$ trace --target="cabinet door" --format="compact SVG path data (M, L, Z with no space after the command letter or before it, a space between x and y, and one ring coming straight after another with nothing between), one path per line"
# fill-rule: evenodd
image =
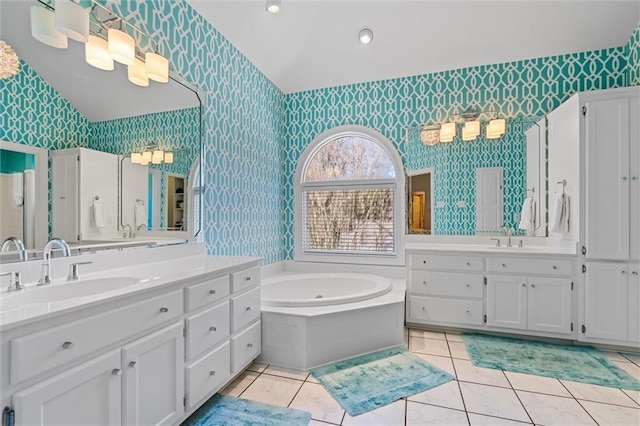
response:
M122 348L122 363L124 371L123 382L123 425L147 425L172 424L183 414L184 380L184 350L183 327L181 322L136 341Z
M636 264L630 264L628 270L629 270L628 287L628 341L636 343L640 343L640 269L640 265Z
M636 260L640 260L640 98L635 98L630 100L630 188L630 258Z
M628 285L627 274L627 265L620 263L588 263L586 267L585 286L585 328L584 338L608 339L612 340L625 341L627 337L627 289Z
M586 222L585 241L587 249L587 259L598 259L627 260L629 255L629 99L624 99L600 101L587 103L586 126Z
M527 324L529 329L538 331L569 334L571 331L571 280L567 279L528 277L528 283L529 287L528 292L528 307L527 312L528 320Z
M487 326L502 327L518 329L526 329L527 325L527 317L526 313L527 303L527 281L525 277L513 276L502 276L495 275L487 277Z
M16 425L38 425L42 426L51 425L83 426L88 425L117 425L121 423L121 386L120 353L118 349L74 368L43 382L37 384L13 395L13 405L16 412Z

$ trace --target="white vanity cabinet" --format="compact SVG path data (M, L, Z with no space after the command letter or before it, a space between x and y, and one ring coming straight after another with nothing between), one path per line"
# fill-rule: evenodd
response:
M260 260L246 260L220 274L209 274L175 282L131 296L104 302L64 314L3 330L0 357L3 405L13 405L17 425L167 425L178 424L227 383L260 354L261 343L260 324L260 270L256 266ZM251 277L249 284L232 289L233 274ZM233 304L250 314L234 319Z

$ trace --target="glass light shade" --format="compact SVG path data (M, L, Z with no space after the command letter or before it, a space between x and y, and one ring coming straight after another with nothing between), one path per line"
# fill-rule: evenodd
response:
M282 1L280 0L267 0L265 3L265 9L268 13L272 14L276 14L280 12L282 5Z
M374 36L373 31L369 28L363 28L359 31L358 36L358 38L361 44L366 45L370 44L372 41Z
M99 69L109 71L114 70L114 63L113 59L108 52L108 45L107 41L97 36L89 35L88 40L85 44L85 59L87 63Z
M161 164L164 158L164 151L160 150L154 150L152 156L152 163L155 164Z
M53 11L40 6L32 6L30 11L31 21L31 35L37 40L52 47L59 48L68 48L68 40L66 36L55 29L55 16Z
M89 35L89 13L80 5L69 0L55 0L55 27L60 33L78 42L86 42Z
M169 65L168 60L164 57L158 54L150 52L145 53L145 68L147 77L152 80L162 83L167 83L169 78Z
M439 141L440 131L439 127L423 127L420 133L420 138L423 143L428 146L432 146L436 145Z
M506 119L495 119L488 122L486 130L486 135L487 139L497 139L505 133L506 129Z
M440 142L452 142L456 135L456 123L454 122L449 122L451 123L446 123L442 124L440 131Z
M133 152L135 153L131 153L131 162L134 164L141 164L142 162L142 155L141 153L137 153Z
M150 151L144 151L141 155L142 160L142 164L151 162L152 158L152 152Z
M174 159L174 155L173 152L165 152L164 155L164 162L168 164L172 164Z
M134 63L135 57L135 43L133 38L126 33L117 29L108 29L108 51L110 56L116 61L125 65L130 65Z
M480 133L480 122L476 120L472 121L467 121L463 127L462 138L463 141L470 141L475 139Z
M149 80L146 74L145 68L145 64L141 60L136 58L133 64L128 66L128 78L130 82L139 86L143 87L147 87L149 84Z

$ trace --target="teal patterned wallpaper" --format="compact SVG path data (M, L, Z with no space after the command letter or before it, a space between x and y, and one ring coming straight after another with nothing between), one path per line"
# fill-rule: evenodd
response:
M302 151L319 133L339 125L352 124L368 126L380 132L393 142L406 164L407 149L406 128L442 122L451 114L471 108L498 111L499 115L506 118L540 116L554 109L575 92L625 86L627 59L624 47L608 49L506 63L474 67L388 80L369 82L289 94L285 96L285 188L283 193L287 248L287 258L293 258L294 231L293 224L293 192L295 167ZM485 155L479 150L488 145L476 144L459 156L460 161L471 155ZM441 220L462 223L470 223L470 217L456 217L453 211ZM502 152L514 152L504 138L499 142ZM518 153L511 161L523 165ZM453 191L463 191L454 187Z
M632 34L626 47L627 52L628 70L628 86L640 86L640 22Z

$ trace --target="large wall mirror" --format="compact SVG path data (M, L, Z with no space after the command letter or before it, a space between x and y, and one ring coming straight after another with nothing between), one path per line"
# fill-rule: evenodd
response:
M9 125L2 133L3 144L0 148L3 164L2 175L19 171L8 164L9 159L29 163L18 172L24 177L10 176L1 184L11 188L15 204L23 204L34 212L24 212L20 226L2 227L2 238L19 233L32 249L40 249L50 236L57 236L56 208L61 199L69 200L69 184L78 198L77 233L81 240L117 240L123 236L123 231L132 228L138 237L164 235L188 240L199 234L202 210L200 192L203 180L201 175L203 98L201 92L173 72L167 84L152 82L146 88L129 83L126 66L116 63L113 71L101 71L85 63L84 44L69 40L67 49L53 48L33 39L30 28L30 7L44 7L39 1L2 2L0 17L1 38L11 45L21 59L21 72L10 79L0 81L0 87L11 106L2 111ZM145 150L161 150L172 153L157 164L131 164L131 153ZM80 159L80 167L65 159L71 148ZM91 210L97 203L102 211L101 223L95 223L95 215ZM0 218L20 216L16 209L5 212L4 201ZM24 191L31 179L36 183L27 188L34 194L17 194L19 185ZM103 168L113 158L116 165L114 173ZM77 242L73 231L65 232L72 243ZM88 230L84 231L82 222L87 222ZM32 207L24 202L34 199Z
M516 235L531 236L546 236L546 165L545 120L541 116L507 119L506 132L498 139L488 139L482 134L474 140L465 142L458 138L449 143L441 143L431 146L422 143L418 131L408 130L408 152L406 162L407 178L407 232L411 234L434 235L494 235L502 233L506 229L513 228Z

